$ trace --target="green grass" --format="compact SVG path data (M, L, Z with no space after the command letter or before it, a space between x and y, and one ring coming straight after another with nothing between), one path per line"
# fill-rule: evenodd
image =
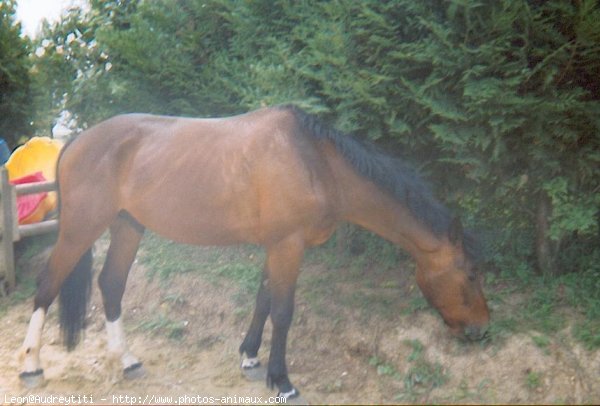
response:
M317 272L301 277L304 285L303 296L311 305L317 315L335 317L330 301L358 311L361 317L379 316L390 319L399 314L407 315L432 309L417 289L409 292L399 281L398 272L413 274L414 265L399 249L368 232L350 226L346 231L343 244L337 241L337 235L321 247L309 250L305 258L305 263L327 268L328 272ZM580 316L572 325L572 335L588 349L600 348L600 271L594 268L582 273L572 274L551 278L538 277L531 268L523 265L508 271L487 275L488 282L485 288L489 303L493 309L490 330L484 344L501 345L506 337L518 332L534 332L539 336L550 336L565 328L571 321L568 317L574 312ZM234 282L238 288L234 298L237 304L247 304L257 290L265 254L257 247L247 246L240 248L201 248L176 244L151 234L143 240L142 261L149 269L149 275L166 282L173 273L198 272L214 284ZM349 285L353 289L342 289Z
M426 299L420 293L416 293L409 298L408 305L400 312L404 315L413 314L420 311L430 310L431 308Z
M532 335L532 340L537 347L541 349L545 349L550 345L551 341L547 336L541 335Z
M490 333L486 342L502 343L505 337L517 332L532 332L540 336L552 336L571 324L573 337L590 350L600 348L600 283L593 272L584 272L580 273L563 275L551 278L531 274L524 278L517 273L505 273L499 277L492 278L494 282L487 285L488 301L496 309L492 314Z
M163 285L168 285L170 278L180 273L195 273L194 277L199 277L216 286L233 283L235 288L231 290L231 297L236 305L235 315L239 318L243 318L252 311L252 306L248 305L256 294L261 276L264 254L261 249L253 246L229 247L199 247L175 243L149 232L142 241L140 253L140 260L148 269L148 278L158 278Z
M542 375L540 372L532 371L528 371L525 378L525 383L527 388L531 390L534 390L540 387L542 383Z
M186 323L183 321L175 321L161 314L159 314L150 319L144 321L139 324L139 329L159 335L163 335L171 339L178 340L182 339L186 332Z
M337 271L333 271L323 274L316 274L314 273L301 275L304 287L302 293L302 297L310 304L312 312L319 316L332 316L330 302L326 299L332 297L340 293L336 291L336 285L338 278Z
M600 320L593 320L585 319L574 324L572 328L572 333L575 338L581 342L589 350L597 350L600 346Z
M405 340L404 344L408 345L412 350L407 359L409 366L407 373L403 376L404 391L400 393L396 396L396 400L413 402L423 397L424 394L428 393L434 389L442 386L448 382L449 378L449 374L438 361L431 361L426 358L424 345L418 340Z
M398 297L389 293L372 290L361 290L360 289L350 292L348 292L337 301L341 305L360 310L360 313L363 318L367 319L375 315L388 319L391 319L397 315Z
M378 375L381 376L388 376L392 378L397 380L401 379L401 375L393 365L380 358L376 356L372 356L368 361L369 365L375 367Z
M455 391L445 400L449 403L460 404L460 401L466 400L470 400L469 404L474 402L485 403L491 403L490 400L494 398L490 390L493 382L488 378L483 378L474 388L470 388L467 380L462 379Z
M140 257L141 262L148 268L148 276L152 278L157 277L162 281L167 281L172 275L191 272L202 274L210 281L216 283L223 279L235 281L240 288L245 291L256 291L260 277L264 255L259 248L250 246L236 247L199 247L176 243L149 232L142 241Z
M233 262L220 265L209 271L208 275L218 279L227 279L235 282L237 287L242 291L241 294L254 295L257 291L261 278L262 268L256 265L257 264L241 262Z
M148 277L152 278L157 277L162 281L166 281L170 276L174 274L190 272L196 269L197 265L193 260L195 247L176 243L162 238L152 233L147 233L142 242L140 252L141 250L140 260L148 269Z

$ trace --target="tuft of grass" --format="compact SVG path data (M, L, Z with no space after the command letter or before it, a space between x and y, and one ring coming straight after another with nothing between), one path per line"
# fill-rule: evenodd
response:
M449 377L447 373L439 362L432 363L422 360L415 363L409 370L404 380L405 390L409 391L416 391L418 387L428 390L442 386L448 381Z
M234 282L241 288L243 292L254 294L258 289L261 278L262 269L254 263L232 262L217 267L209 271L210 274L219 278L222 278L230 280Z
M547 336L541 335L533 335L532 338L533 343L539 348L544 349L548 347L551 342L551 341Z
M499 345L510 335L516 332L520 329L520 321L515 317L511 315L493 315L486 335L481 342L482 346L493 345Z
M572 328L572 333L575 338L582 343L587 350L594 350L600 348L600 320L595 319L593 320L587 319L576 323Z
M161 281L165 281L173 274L189 272L195 269L196 265L192 259L193 255L194 247L175 243L169 240L164 239L152 233L148 233L144 238L142 242L142 254L140 257L141 262L148 267L148 272L147 276L150 278L158 277Z
M492 382L489 378L484 378L476 385L474 389L471 389L467 380L463 378L460 383L455 393L450 396L449 403L459 403L469 398L470 402L487 403L489 403L489 399L491 398L490 389Z
M525 383L528 389L533 390L538 389L541 385L542 375L540 372L532 371L528 371L525 378Z
M182 339L186 332L186 323L183 321L175 321L161 314L159 314L150 319L140 323L139 328L144 331L159 335L164 335L171 339L178 340Z
M381 376L388 376L398 380L401 379L401 374L397 370L392 364L386 362L380 358L376 356L372 356L369 360L369 365L375 367L378 375Z
M404 392L397 395L395 400L413 402L430 392L434 389L442 386L448 382L449 378L449 374L438 361L432 362L426 359L424 345L418 340L405 340L404 343L410 346L412 350L407 359L410 364L409 368L403 379L404 387Z
M304 288L301 294L303 299L305 299L310 305L312 312L321 317L332 317L332 307L331 298L337 297L340 293L336 286L338 276L336 271L331 271L326 273L307 273L302 275Z
M413 314L422 311L431 309L426 299L420 294L416 294L411 297L409 301L407 306L402 310L402 314L405 315Z
M419 360L423 358L424 347L423 345L419 340L415 339L416 340L405 340L404 343L410 346L412 350L407 359L410 362L414 362Z
M558 302L552 293L552 289L545 285L539 285L537 289L528 299L525 304L523 317L532 329L548 334L557 332L565 326L566 322L563 315L558 310Z

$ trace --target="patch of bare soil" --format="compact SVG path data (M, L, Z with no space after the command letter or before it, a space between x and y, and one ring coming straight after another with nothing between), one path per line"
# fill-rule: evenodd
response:
M600 351L590 352L573 342L568 331L561 332L545 347L536 346L530 334L516 334L499 345L466 344L449 335L439 317L428 311L389 317L365 316L337 303L327 303L326 310L307 299L308 286L302 284L301 276L295 315L288 346L288 364L291 378L307 401L314 404L463 403L600 403ZM17 376L21 368L15 356L25 334L31 310L31 300L14 306L0 318L0 399L5 402L30 394L78 396L78 400L91 399L96 403L169 404L182 403L247 403L257 396L266 404L276 392L265 387L265 382L249 382L240 371L238 349L250 319L254 304L252 300L242 306L236 305L235 286L212 283L193 273L180 274L166 283L148 279L142 266L136 263L132 270L124 300L124 319L132 352L143 360L148 375L138 380L122 380L120 371L107 361L104 320L99 290L95 285L84 341L73 351L68 354L60 343L55 305L51 309L46 325L41 355L46 379L44 387L29 390L22 387ZM270 330L268 321L260 357L265 365L268 358ZM303 274L326 272L320 266L307 266ZM344 286L349 292L360 287ZM34 264L44 263L39 256Z

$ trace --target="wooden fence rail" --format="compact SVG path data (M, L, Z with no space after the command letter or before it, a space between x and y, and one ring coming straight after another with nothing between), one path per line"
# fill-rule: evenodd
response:
M0 169L0 290L0 295L6 295L6 290L11 291L14 289L16 282L14 258L14 242L18 241L22 238L38 235L51 232L58 230L58 220L54 219L26 225L19 225L18 222L16 198L18 196L44 192L56 191L57 187L56 182L41 182L18 185L12 185L9 181L7 169L3 166Z

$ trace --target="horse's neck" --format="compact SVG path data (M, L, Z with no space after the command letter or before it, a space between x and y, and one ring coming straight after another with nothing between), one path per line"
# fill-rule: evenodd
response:
M402 247L410 253L417 261L428 253L436 251L442 242L436 235L422 225L411 213L408 209L398 202L388 193L384 191L372 182L357 174L343 158L336 154L336 156L329 160L335 174L343 220L359 225Z
M437 250L440 245L439 239L432 233L424 229L406 208L396 202L371 184L364 187L355 187L348 189L349 197L346 208L346 220L359 225L404 248L417 260L424 254Z

